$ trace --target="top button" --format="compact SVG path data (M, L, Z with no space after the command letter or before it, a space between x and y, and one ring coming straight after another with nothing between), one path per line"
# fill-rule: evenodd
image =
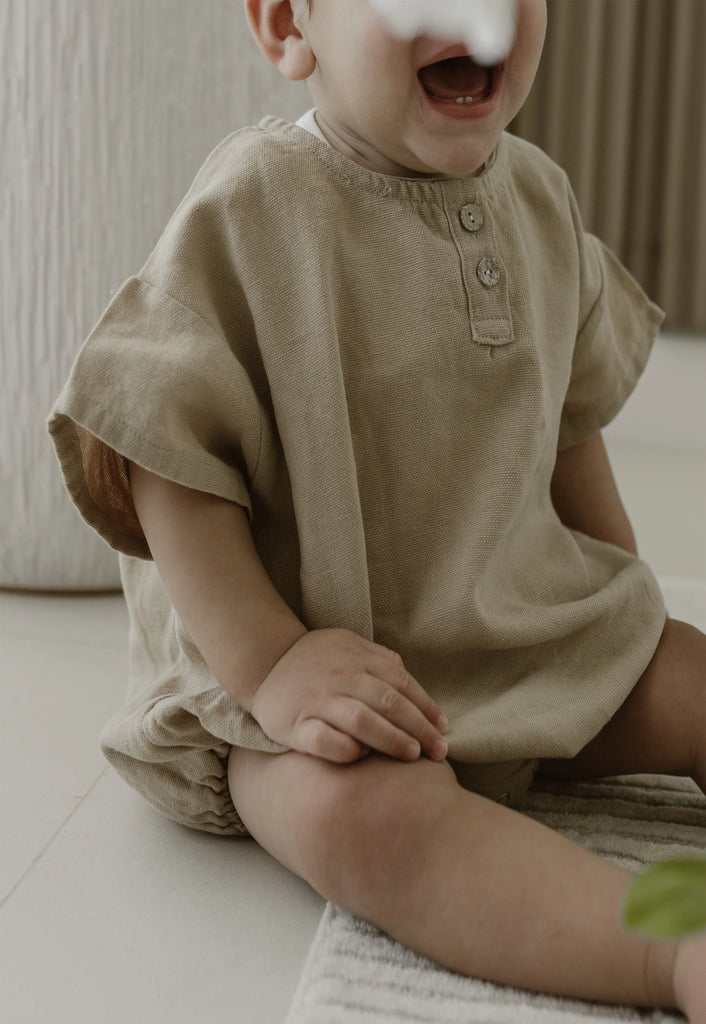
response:
M477 204L467 204L462 207L460 211L460 219L463 227L470 232L475 233L483 226L484 220L484 215L482 210Z

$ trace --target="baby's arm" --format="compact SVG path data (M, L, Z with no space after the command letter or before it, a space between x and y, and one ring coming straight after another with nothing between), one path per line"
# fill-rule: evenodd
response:
M415 760L422 752L438 760L446 755L442 712L405 669L398 655L347 630L317 630L309 632L280 596L270 580L257 554L244 509L224 499L183 487L130 464L130 478L134 504L160 576L183 623L221 685L234 700L252 713L268 736L287 747L337 762L356 761L368 747L402 760Z
M556 511L564 525L623 548L637 555L636 539L616 485L602 436L599 432L587 441L559 452L552 480L551 493Z

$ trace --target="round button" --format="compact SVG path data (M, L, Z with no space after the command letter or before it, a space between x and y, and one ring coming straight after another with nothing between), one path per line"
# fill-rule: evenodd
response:
M460 211L460 218L462 226L470 232L475 233L483 226L484 220L484 215L482 210L477 204L467 204L462 207Z
M485 257L477 264L477 275L480 281L485 287L490 288L496 286L500 280L501 276L501 271L497 262L493 258Z

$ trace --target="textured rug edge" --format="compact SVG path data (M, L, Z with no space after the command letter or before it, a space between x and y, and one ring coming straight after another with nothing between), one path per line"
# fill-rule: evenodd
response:
M307 957L286 1024L572 1024L638 1022L653 1024L684 1024L680 1015L579 1002L532 994L455 974L407 950L373 926L328 903ZM662 856L706 854L706 801L692 781L668 776L639 775L584 783L539 782L517 809L540 821L561 813L561 805L567 798L585 805L586 833L576 837L571 827L555 829L611 860L631 870ZM654 823L649 812L660 806L663 819L673 807L680 815L686 807L693 821L686 825L676 824L676 831L689 834L646 844ZM595 823L610 824L622 836L618 821L627 823L626 845L615 854L600 850L604 833ZM637 820L618 814L618 808L638 806L644 807L648 816Z

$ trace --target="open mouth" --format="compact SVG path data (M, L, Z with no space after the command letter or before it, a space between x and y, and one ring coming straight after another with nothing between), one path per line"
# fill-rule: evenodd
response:
M469 56L456 56L432 63L421 68L418 73L419 80L428 97L435 103L452 104L462 107L467 107L487 101L493 95L500 70L500 65L489 67L478 64Z

